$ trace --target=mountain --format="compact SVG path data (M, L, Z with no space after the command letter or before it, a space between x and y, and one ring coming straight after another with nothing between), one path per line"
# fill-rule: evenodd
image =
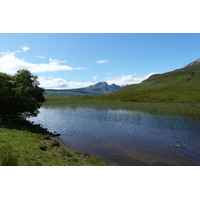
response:
M114 92L115 91L121 89L121 87L117 85L114 84L110 85L109 85L105 82L100 82L96 84L88 87L87 89L93 91L97 91L105 93L105 94Z
M198 59L193 62L180 69L165 73L161 74L156 74L151 76L139 84L133 84L116 91L114 93L102 96L94 97L95 99L108 100L130 101L147 102L200 102L200 59Z
M66 89L60 90L50 89L46 89L44 93L45 95L62 96L73 96L75 97L80 96L97 95L108 94L116 91L122 88L122 87L119 86L114 84L110 85L109 85L105 82L98 82L97 84L89 86L89 87L82 88L76 89Z

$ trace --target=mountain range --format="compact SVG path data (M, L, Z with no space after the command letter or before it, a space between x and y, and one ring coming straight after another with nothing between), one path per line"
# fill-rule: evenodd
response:
M44 93L45 95L62 96L72 96L77 97L91 95L97 95L108 94L116 91L122 88L122 87L119 86L114 84L108 85L107 82L99 82L95 84L88 87L76 89L66 89L60 90L50 89L46 89Z

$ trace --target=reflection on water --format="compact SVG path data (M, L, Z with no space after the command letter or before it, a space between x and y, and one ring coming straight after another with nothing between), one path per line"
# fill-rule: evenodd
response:
M183 117L156 115L147 114L139 112L106 108L72 107L42 107L37 118L32 118L29 120L41 124L53 133L55 131L61 134L61 138L77 150L90 153L93 156L97 156L111 164L122 165L200 165L200 120ZM182 147L177 146L179 143Z

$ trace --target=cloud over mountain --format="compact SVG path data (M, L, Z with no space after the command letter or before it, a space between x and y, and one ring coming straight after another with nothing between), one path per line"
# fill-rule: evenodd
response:
M156 73L151 73L144 76L140 77L134 77L134 75L121 76L115 77L108 77L104 80L109 84L115 84L121 86L133 84L135 84L139 83L148 78L152 75Z

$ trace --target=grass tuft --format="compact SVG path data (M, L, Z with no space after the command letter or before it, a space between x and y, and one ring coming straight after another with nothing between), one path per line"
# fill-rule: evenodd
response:
M97 165L101 162L101 159L97 157L91 157L93 156L89 157L86 159L86 163L88 164Z

